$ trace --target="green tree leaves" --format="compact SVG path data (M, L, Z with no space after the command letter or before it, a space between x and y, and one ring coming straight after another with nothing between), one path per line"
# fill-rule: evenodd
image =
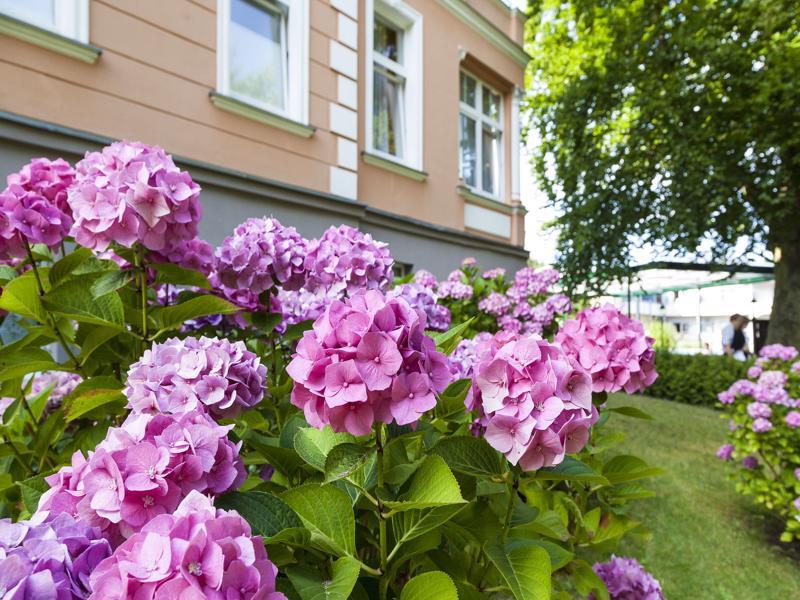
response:
M551 592L550 576L551 572L550 557L545 549L537 545L510 542L503 546L497 545L490 545L485 550L486 554L497 569L516 600L549 600Z
M299 487L288 489L281 495L281 499L294 510L311 533L311 544L325 552L340 556L346 555L355 556L355 521L351 501L347 493L332 485L305 484Z

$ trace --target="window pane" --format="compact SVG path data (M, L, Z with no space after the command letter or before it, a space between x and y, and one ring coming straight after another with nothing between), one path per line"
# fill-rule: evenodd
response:
M500 133L497 129L487 125L482 126L482 139L481 143L482 157L482 186L484 191L491 194L499 194L499 179L500 171L499 164L500 150L499 146L500 140Z
M401 50L402 34L399 30L376 18L374 24L374 50L380 54L398 63L402 62Z
M373 148L398 157L403 157L403 145L402 124L403 116L402 95L403 80L377 67L374 71L373 90Z
M482 109L485 115L495 120L499 119L499 112L500 100L499 96L484 86L483 85L482 94L482 102L483 106Z
M460 76L460 98L462 102L474 107L476 102L476 81L461 71Z
M461 168L461 177L468 186L476 186L476 165L477 159L476 132L475 121L462 113L460 116L460 138L461 158L460 162Z
M231 19L229 37L229 83L231 91L244 96L281 109L285 109L285 82L286 64L284 15L280 11L268 9L262 5L256 5L245 0L231 0Z
M54 0L0 0L0 12L7 14L24 21L40 26L48 28L53 28L55 24L55 11Z

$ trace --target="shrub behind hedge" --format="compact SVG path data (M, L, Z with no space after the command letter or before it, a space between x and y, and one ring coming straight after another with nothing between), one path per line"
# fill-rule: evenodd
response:
M719 391L727 389L736 380L745 378L747 369L753 363L738 361L726 356L716 355L684 355L667 352L658 352L656 358L656 366L659 376L655 383L648 389L648 395L690 404L714 406L717 402L717 395Z

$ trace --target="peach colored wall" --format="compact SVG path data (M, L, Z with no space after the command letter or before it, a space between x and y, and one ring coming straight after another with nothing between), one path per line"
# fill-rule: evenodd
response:
M330 191L330 167L337 164L337 138L330 130L330 104L337 101L337 76L329 66L329 41L338 37L337 13L327 0L310 0L310 123L318 129L309 140L220 110L210 102L208 93L216 87L216 0L90 0L90 42L103 50L96 64L86 64L0 34L0 110L106 136L156 143L182 156L324 192ZM423 169L430 173L426 182L419 183L358 161L358 199L373 206L440 225L463 229L463 200L458 194L458 95L459 53L462 49L512 84L523 85L523 68L434 0L405 0L423 15L424 89ZM503 31L512 30L511 16L491 0L468 0ZM365 61L364 0L359 0L359 108L364 106ZM510 201L510 101L506 95L504 135L505 197ZM363 150L365 118L359 113L359 150Z
M513 11L506 6L501 0L466 0L467 3L475 9L501 31L510 37L519 44L523 44L523 34L522 27L524 22L521 14L517 11Z
M465 50L476 60L491 67L494 72L510 84L523 85L524 72L523 68L434 0L405 0L423 15L424 96L423 105L423 170L429 174L426 181L418 182L362 162L359 166L359 198L371 205L390 211L460 229L464 229L464 199L455 191L460 183L458 169L459 155L458 138L460 50ZM511 110L510 95L504 96L504 201L510 204L511 184ZM364 116L360 115L359 138L364 141L366 125ZM366 78L366 59L360 61L360 82ZM363 19L360 26L361 44L367 42ZM367 101L361 86L361 107Z
M328 42L336 23L334 12L326 0L310 0L310 121L318 130L310 140L220 110L210 102L208 94L216 85L216 2L180 0L93 0L90 4L90 42L104 50L100 59L92 66L6 36L0 36L0 109L102 135L158 143L173 153L325 192L329 189L328 165L336 163L336 143L329 131L329 102L336 97L336 76L328 67Z

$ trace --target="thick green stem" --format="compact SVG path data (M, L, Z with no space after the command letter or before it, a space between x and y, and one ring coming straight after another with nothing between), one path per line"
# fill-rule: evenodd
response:
M145 340L147 337L148 326L147 321L147 275L145 261L140 255L138 249L137 249L134 255L135 257L135 265L139 270L139 283L141 302L141 314L142 318L141 325L141 335Z
M73 363L76 370L80 370L80 365L76 357L70 348L66 340L57 325L55 318L48 311L46 313L49 323L65 352ZM45 292L42 280L33 254L27 239L22 236L26 250L27 255L32 268L37 285L40 297L44 296Z
M501 543L504 543L507 539L509 531L509 527L513 513L517 497L517 490L519 486L519 477L514 477L513 482L510 483L509 488L509 497L501 534Z

